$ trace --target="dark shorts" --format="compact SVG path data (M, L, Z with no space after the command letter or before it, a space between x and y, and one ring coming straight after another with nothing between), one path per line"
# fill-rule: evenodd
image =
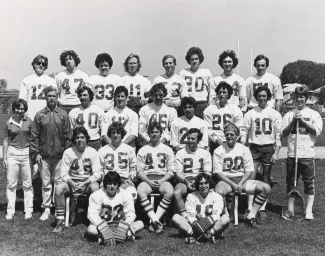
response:
M98 140L91 140L86 144L89 146L93 148L97 151L99 150L101 146L101 142L99 138Z
M268 165L269 164L270 164L272 157L275 151L274 145L272 144L263 145L251 144L250 146L250 150L253 158L253 162L255 163Z
M200 101L202 102L197 102L197 107L195 109L195 116L200 117L198 118L204 119L203 114L204 110L208 107L208 105L207 101Z
M313 158L298 158L297 178L297 182L300 176L301 175L303 183L304 183L304 193L308 195L314 195L315 193L315 184L314 180L315 176L315 163ZM289 193L293 187L294 186L295 170L295 158L288 157L287 159L286 166L286 170L287 174L286 178L287 188L287 193Z

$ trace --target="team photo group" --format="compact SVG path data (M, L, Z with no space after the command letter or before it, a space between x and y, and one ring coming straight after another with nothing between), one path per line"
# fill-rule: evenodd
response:
M295 219L295 204L301 195L295 191L298 177L302 180L306 202L302 219L309 221L314 220L313 209L315 194L315 141L322 131L323 123L319 113L306 106L310 90L304 85L296 87L293 94L294 108L282 116L283 89L279 78L267 71L270 62L268 57L262 54L255 57L253 64L256 70L255 74L245 79L234 72L239 60L234 50L224 50L216 60L224 72L214 78L209 69L201 68L204 58L202 50L192 46L184 55L188 66L176 74L177 59L172 55L165 55L162 59L163 74L154 78L152 82L140 74L141 61L137 53L127 56L124 63L125 75L121 77L110 72L114 59L107 53L98 54L94 61L98 74L89 76L77 67L82 62L74 50L63 51L59 58L64 70L51 77L45 74L48 64L48 57L38 54L32 61L33 74L23 79L20 87L19 98L12 103L12 117L4 124L3 163L6 173L7 221L15 217L16 192L18 181L21 175L24 195L25 220L33 218L34 189L31 182L39 176L42 184L42 211L40 222L51 218L51 207L55 207L55 224L53 233L64 232L68 217L71 226L75 220L73 211L79 199L85 201L84 207L90 224L85 230L85 238L107 246L130 240L135 241L139 231L161 234L164 230L165 219L168 218L184 237L187 243L212 242L225 238L224 232L233 220L233 196L246 195L247 207L244 216L244 223L250 228L255 229L268 221L266 206L274 184L271 168L278 159L282 141L287 141L286 182L288 196L286 209L280 217L289 221ZM148 231L144 229L143 215L149 218Z

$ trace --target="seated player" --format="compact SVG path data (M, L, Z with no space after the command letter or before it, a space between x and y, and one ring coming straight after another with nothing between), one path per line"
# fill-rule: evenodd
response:
M76 126L84 126L86 129L90 137L89 143L87 144L97 150L101 147L101 137L107 143L109 140L106 134L107 126L107 120L104 112L101 108L97 106L92 103L94 96L93 92L88 86L83 86L78 89L77 93L81 103L81 106L73 109L70 111L69 116L72 131Z
M146 105L141 108L139 114L139 134L142 140L141 144L144 145L148 144L150 139L148 133L147 134L148 126L153 122L159 122L163 130L160 140L163 143L168 143L170 140L170 130L171 124L177 117L177 113L175 109L170 107L166 106L163 99L167 94L167 90L164 84L160 83L153 86L150 91L150 96L153 100L153 102Z
M200 66L204 60L204 56L202 50L198 47L191 47L187 52L185 58L190 67L180 71L180 76L187 82L188 92L189 96L194 98L197 102L197 106L195 109L195 115L202 119L203 119L203 113L204 109L208 106L208 101L209 93L213 85L213 78L211 73L209 69L200 68Z
M295 167L295 157L298 152L298 159L297 180L301 174L304 185L304 192L307 196L305 220L313 220L314 216L312 211L315 195L315 147L316 137L320 135L322 131L323 123L321 116L318 112L306 107L306 102L309 97L309 90L307 86L303 85L295 88L294 97L296 104L296 108L287 113L283 118L282 136L288 140L287 148L288 146L288 154L286 166L287 176L286 175L287 192L291 191L294 185ZM291 196L288 200L288 209L282 216L284 219L289 220L294 216L294 205L295 197ZM296 136L297 122L299 122L299 128L298 147L296 153Z
M123 126L126 132L125 136L123 137L122 142L135 148L135 142L138 135L138 115L132 110L126 106L126 101L128 97L128 90L123 86L118 86L115 91L114 94L115 107L105 113L106 118L108 122L108 126L115 122L120 122Z
M267 86L261 86L256 89L254 95L259 105L246 113L244 119L244 124L241 139L243 145L249 144L249 147L252 154L254 165L254 170L253 175L249 178L254 179L257 172L258 174L256 179L268 183L271 187L271 173L272 165L278 158L281 145L281 140L280 136L282 125L282 118L279 112L272 108L268 108L268 102L271 98L271 93ZM266 219L266 211L265 209L267 201L261 208L259 212L260 221ZM248 210L252 210L253 196L249 196L250 200L248 202ZM246 141L248 136L248 142Z
M266 201L271 191L270 186L266 183L255 180L249 180L250 177L254 169L252 156L249 149L243 145L236 142L240 132L238 127L229 121L225 128L225 134L227 142L216 149L213 155L213 173L218 181L219 181L214 190L221 195L225 196L231 193L239 193L244 192L251 195L255 195L255 197L252 209L248 214L246 218L246 223L252 227L256 227L256 216L260 208Z
M57 184L55 191L55 200L56 226L52 232L59 233L64 229L65 206L65 197L67 193L71 192L73 197L76 197L82 194L90 195L90 194L99 189L98 181L100 177L100 168L98 155L96 150L91 147L87 146L90 138L86 129L82 126L79 126L73 130L72 141L74 146L65 150L63 156L61 163L61 176L64 182Z
M178 118L172 122L171 129L171 141L170 143L174 150L176 152L185 147L187 143L186 135L188 130L192 128L196 128L200 130L203 135L202 139L200 142L199 147L206 149L208 146L208 131L206 122L200 118L194 115L197 105L195 99L191 97L184 97L182 100L181 107L183 111L184 115Z
M204 119L208 125L210 144L210 153L213 154L214 150L219 146L225 142L224 128L228 122L233 122L236 126L241 127L243 122L243 114L239 107L233 104L229 104L228 101L231 97L233 93L232 87L225 81L220 82L215 91L218 97L218 101L215 99L214 103L204 110Z
M89 199L88 218L91 224L88 227L85 236L88 239L95 238L99 238L100 243L104 245L114 245L118 242L124 242L127 238L135 242L135 234L143 229L144 226L142 221L134 221L136 217L132 196L125 190L121 186L122 181L120 175L116 172L110 171L104 176L103 187L92 194Z
M160 221L160 219L164 214L170 205L173 194L173 187L170 182L174 175L174 154L171 148L160 142L160 138L162 133L162 128L159 122L153 122L149 124L148 131L150 138L149 144L141 148L138 153L137 158L138 177L141 182L138 186L137 191L141 205L151 221L149 229L150 233L155 231L158 235L163 232L163 226ZM161 194L163 197L155 213L148 198L148 197L152 192Z
M130 146L122 142L122 141L126 134L125 130L120 122L113 122L109 127L107 134L111 141L111 144L103 147L98 151L99 158L101 167L104 175L109 171L114 171L118 173L121 177L122 183L121 187L130 193L131 193L135 200L136 199L137 193L134 185L132 181L136 176L136 157L134 149Z
M194 184L195 191L187 196L187 199L185 205L186 212L182 215L176 214L172 217L173 222L177 228L188 236L186 240L189 243L194 243L204 237L210 238L213 243L215 243L216 239L223 239L223 231L228 227L230 220L228 213L224 213L224 198L212 190L213 186L213 181L209 174L205 173L200 173L196 178Z
M203 173L208 173L210 176L212 172L212 161L211 156L209 152L203 149L198 147L203 135L199 129L195 128L190 128L186 134L187 138L187 143L186 147L177 152L176 156L175 165L175 178L178 184L176 186L174 190L174 197L176 206L176 210L181 216L185 217L186 212L185 208L184 199L188 193L193 192L195 189L193 185L194 181L198 174Z

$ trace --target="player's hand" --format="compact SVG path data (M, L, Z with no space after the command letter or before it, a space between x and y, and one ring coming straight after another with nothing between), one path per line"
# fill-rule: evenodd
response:
M237 188L236 193L241 194L242 192L242 186L243 186L241 182L239 182Z
M76 184L75 188L78 190L82 190L85 186L86 185L85 182L81 182L81 183Z
M192 181L192 182L186 179L185 180L185 184L186 186L189 190L194 191L195 190L194 185L194 181Z
M73 182L71 179L67 181L68 184L73 190L76 189L76 184L77 183Z
M153 189L157 188L157 184L156 181L150 180L149 182L149 186Z
M36 157L36 159L35 159L37 164L41 166L42 166L42 158L40 154L39 153Z
M272 156L271 161L271 163L275 163L279 158L279 155L276 153L275 152Z
M238 185L234 183L230 186L232 187L232 191L233 193L237 193L238 187Z
M159 180L157 180L155 181L158 188L164 183L161 179Z
M196 215L196 219L201 219L202 217L202 215L198 213Z
M3 167L6 168L8 167L8 162L7 158L4 158L3 163Z

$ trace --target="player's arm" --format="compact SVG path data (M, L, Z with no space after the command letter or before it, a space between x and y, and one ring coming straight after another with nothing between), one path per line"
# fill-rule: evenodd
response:
M72 137L72 133L74 128L76 127L76 123L77 113L76 114L73 108L69 113L70 130L70 137Z
M181 83L180 92L180 96L181 98L188 97L188 89L186 81L182 78L180 78L180 85Z
M246 84L244 80L242 78L242 81L240 81L239 99L240 110L241 109L242 111L245 107L247 103L247 95Z
M146 164L145 165L146 153L142 150L140 149L137 156L137 169L138 177L141 181L145 182L151 186L152 183L151 180L149 180L147 176L144 172Z
M61 165L60 169L61 177L65 183L66 182L69 185L73 187L73 188L75 187L75 183L72 180L71 175L70 177L69 172L72 162L70 160L67 150L65 150L61 161Z
M204 119L205 123L206 122L208 129L208 136L211 141L216 142L218 138L217 134L216 136L214 129L213 131L212 116L208 108L206 109L205 109L203 113Z
M241 193L242 187L245 182L249 179L250 179L251 175L255 170L254 169L253 159L249 149L246 147L245 147L243 152L244 170L244 174L241 180L238 184L238 189L236 190L240 193Z
M209 98L209 105L213 103L215 98L216 98L216 94L215 90L218 84L217 83L216 78L214 78L211 83L210 85Z
M179 148L179 141L180 141L178 137L179 131L179 127L177 122L176 119L173 123L172 121L171 128L171 133L170 131L171 136L170 140L170 144L173 148L175 152L178 152Z
M99 114L98 122L99 120L99 126L101 133L101 139L107 144L111 143L110 142L110 140L107 134L108 128L108 117L106 116L104 111L100 111L102 112Z
M249 76L245 82L246 86L247 102L248 106L250 103L250 101L252 94L251 88L252 90L251 85L250 77Z
M175 174L174 172L175 179L177 183L184 183L185 185L185 176L183 172L184 167L183 164L183 159L180 153L180 151L178 151L176 155L175 162Z
M244 118L243 125L241 132L241 142L243 145L247 145L247 137L249 133L250 129L252 129L252 122L251 111L247 113L246 113Z
M208 71L207 69L207 77L206 75L207 83L207 88L206 88L208 93L207 98L207 102L209 106L210 103L210 98L211 90L215 90L213 89L214 87L214 83L212 74L209 69Z
M24 80L21 83L20 87L19 96L18 98L23 99L27 102L28 102L28 95L27 86Z
M150 139L150 138L147 132L147 120L145 110L145 106L141 108L139 112L139 134L146 143L147 144L149 143Z
M128 179L132 181L136 176L137 174L137 160L134 149L132 147L131 149L128 155L129 155L129 175Z
M197 215L196 208L196 202L194 201L194 197L193 193L192 193L188 195L185 204L185 208L188 215L187 217L188 221L192 224L193 222L197 220L196 215Z
M318 112L317 115L317 116L312 115L312 118L311 123L307 122L304 118L300 112L298 112L296 118L299 118L300 121L303 125L308 131L311 135L316 136L320 135L320 134L322 130L322 121L321 117Z
M5 124L4 132L3 149L3 164L4 168L7 168L8 164L7 158L7 154L9 142L9 133L7 124Z
M276 77L275 85L276 89L274 94L275 100L275 108L280 114L281 110L283 101L283 90L280 79Z
M174 169L175 161L174 154L171 148L167 148L169 149L169 153L168 151L166 158L167 172L163 178L159 180L160 185L161 185L165 182L173 178L174 176Z
M272 157L272 159L271 161L273 162L277 160L278 160L278 158L281 146L281 134L282 122L282 118L280 114L280 113L277 112L275 117L274 126L275 145L275 152Z
M216 223L220 218L221 215L223 211L224 205L224 201L222 196L217 196L219 197L213 198L215 199L212 206L213 208L213 210L211 216Z
M89 199L89 203L87 217L92 224L96 226L103 221L100 215L102 209L103 201L102 203L102 198L98 197L99 194L98 193L94 193L90 195Z
M126 140L124 142L125 144L129 144L133 142L137 137L138 133L138 127L139 125L137 113L136 115L135 112L133 116L133 112L131 116L130 117L130 121L129 119L130 124L129 124L131 129L130 134L129 132L126 136Z
M203 171L208 174L211 175L212 173L212 158L210 154L210 153L207 152L207 153L204 158L203 167Z
M39 164L41 164L41 159L39 148L40 130L40 117L38 113L37 113L32 124L30 142L30 152L33 160L34 159Z
M123 210L125 217L125 221L129 223L130 224L132 224L136 218L134 203L134 200L131 194L127 192L128 193L125 193L126 196L124 204Z
M283 137L288 137L292 129L295 124L297 119L296 118L295 114L293 112L289 112L283 117L283 121L282 132Z

